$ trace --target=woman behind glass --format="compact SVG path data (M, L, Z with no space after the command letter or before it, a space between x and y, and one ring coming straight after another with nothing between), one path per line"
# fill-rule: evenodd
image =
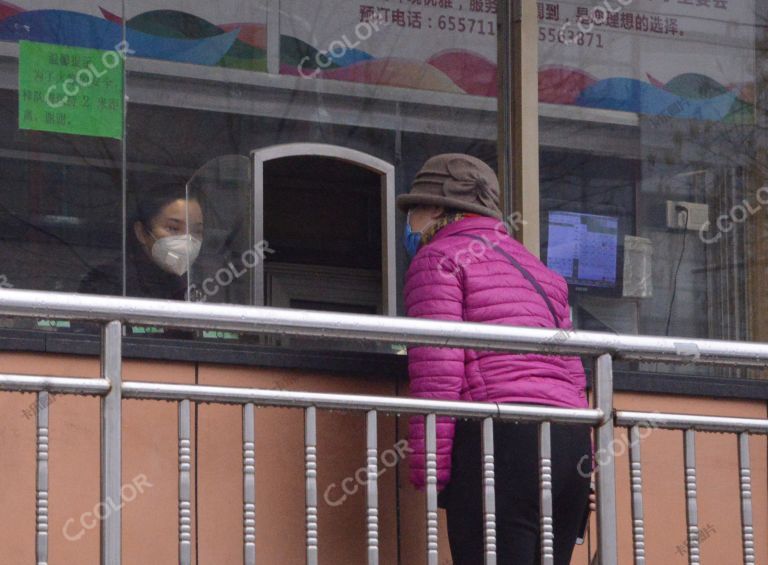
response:
M193 288L187 274L199 255L203 240L204 222L203 210L199 195L193 192L188 194L185 185L168 183L156 186L139 194L135 218L129 225L126 247L126 296L178 300L188 300L188 288ZM85 277L79 289L80 293L122 295L122 260L94 269Z

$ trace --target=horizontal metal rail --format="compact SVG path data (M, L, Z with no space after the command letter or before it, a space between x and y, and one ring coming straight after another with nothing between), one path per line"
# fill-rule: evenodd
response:
M415 414L435 413L442 415L478 419L491 417L524 421L548 421L562 423L598 424L606 419L603 412L596 409L571 409L543 406L439 401L405 398L319 393L310 393L231 387L180 385L146 382L125 382L122 386L122 398L149 399L173 401L187 400L228 404L254 404L279 407L316 407L320 409L393 412ZM618 411L615 416L615 425L630 428L634 426L681 430L691 429L710 432L768 434L768 420L760 419L626 411ZM57 394L104 396L110 389L109 380L26 375L0 375L0 391L19 392L47 392Z
M212 329L251 333L290 336L310 336L333 339L349 339L372 342L495 350L499 351L542 352L549 354L581 354L595 357L607 353L618 359L624 359L724 365L768 367L768 344L646 336L619 335L605 333L505 326L486 324L284 309L99 296L7 289L0 291L0 315L30 317L78 319L103 322L120 321L129 324L172 326L193 329Z
M250 388L182 385L148 382L123 382L122 387L122 398L176 401L186 400L226 404L256 404L260 406L289 407L313 407L330 410L375 411L390 413L422 414L433 413L446 416L481 419L491 417L502 420L541 421L545 420L558 423L587 424L595 425L604 421L606 416L601 410L557 408L542 405L503 404L437 401L409 398L323 393L311 393ZM23 375L0 375L0 391L15 392L46 392L58 394L105 396L111 388L109 380Z
M656 413L623 411L617 411L615 418L615 426L628 427L636 426L675 430L692 430L710 432L768 434L768 420L762 419L757 419L695 415Z
M50 393L80 395L97 395L102 396L108 393L111 388L110 382L105 379L92 379L23 375L11 375L5 374L0 376L0 391L19 392L33 392L46 391Z
M145 382L124 382L122 388L124 398L165 400L172 401L186 400L225 404L244 404L253 403L261 406L314 408L332 410L369 411L373 410L388 413L426 414L431 413L440 415L467 418L481 418L492 417L501 420L538 421L545 420L558 423L587 424L597 425L605 419L602 410L557 408L541 405L522 405L423 400L411 398L300 392L244 388L170 384Z

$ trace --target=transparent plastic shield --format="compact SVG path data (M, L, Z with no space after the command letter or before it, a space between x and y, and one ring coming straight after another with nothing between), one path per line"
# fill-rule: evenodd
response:
M195 172L186 185L187 201L187 234L190 239L192 255L188 255L188 267L186 271L188 290L186 297L188 301L200 301L239 304L253 304L252 283L255 268L260 258L253 239L252 220L252 186L250 160L246 157L238 155L226 155L212 159ZM203 221L203 231L195 233L195 218L189 216L198 213L193 202L198 202ZM193 258L199 240L199 254Z

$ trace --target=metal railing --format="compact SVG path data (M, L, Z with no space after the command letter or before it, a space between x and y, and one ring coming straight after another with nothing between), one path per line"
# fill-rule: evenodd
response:
M48 394L94 395L101 397L101 502L121 499L121 405L123 399L152 399L178 402L179 534L179 564L191 563L190 404L196 402L243 405L243 554L246 565L256 564L254 406L298 407L305 411L306 563L318 564L317 410L346 410L366 413L367 527L368 564L379 563L377 424L379 413L417 414L426 416L426 563L438 565L436 416L450 416L482 420L483 487L485 563L497 563L493 439L493 421L523 421L539 423L539 447L541 564L554 564L554 541L551 470L551 423L588 424L595 428L595 453L607 453L613 441L615 427L627 427L633 441L630 449L634 554L635 564L645 564L645 550L640 429L651 427L684 431L689 564L700 563L696 480L695 431L714 431L738 434L742 520L743 563L755 564L748 440L750 434L768 435L768 420L613 411L613 359L622 359L760 367L768 366L768 344L621 335L333 313L90 296L5 289L0 292L0 316L86 319L102 323L101 378L89 379L0 374L0 390L37 392L37 564L48 564ZM309 393L225 387L121 381L123 324L152 325L288 336L307 336L375 342L555 354L581 354L595 358L593 409L570 409L526 405L433 401L392 397ZM615 495L615 468L613 456L602 462L597 456L598 560L602 565L614 565L618 562ZM101 564L119 565L121 556L121 519L120 510L106 514L101 521Z

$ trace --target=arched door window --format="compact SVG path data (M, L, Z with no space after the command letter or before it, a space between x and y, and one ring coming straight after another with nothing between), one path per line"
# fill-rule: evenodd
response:
M253 287L254 303L282 307L387 314L396 314L394 166L362 152L333 145L297 143L262 148L252 153L254 192L254 222L253 241L264 250L265 260L254 267Z

